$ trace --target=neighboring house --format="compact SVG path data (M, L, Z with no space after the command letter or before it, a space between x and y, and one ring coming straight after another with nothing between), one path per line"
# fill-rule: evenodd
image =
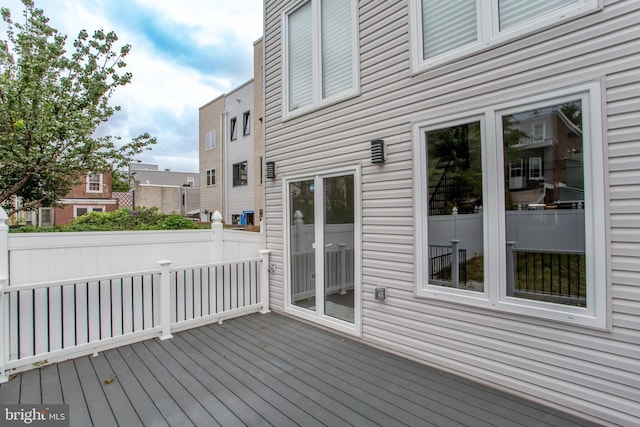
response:
M258 225L263 211L263 193L264 159L262 98L263 90L262 76L263 62L262 57L263 45L261 39L254 44L254 69L255 77L230 92L215 99L200 108L199 117L200 141L200 169L202 190L201 195L201 216L209 220L214 211L220 211L225 223L236 225Z
M176 172L169 170L158 170L158 165L145 165L131 164L129 173L134 185L133 199L135 207L157 207L160 213L169 214L178 214L195 218L199 218L200 206L200 180L198 172Z
M371 345L609 424L634 425L640 422L640 207L639 176L640 2L584 0L459 2L344 0L265 0L265 161L275 163L277 175L265 181L266 241L272 251L271 308L351 334Z
M80 178L80 184L74 186L66 197L60 200L61 206L54 208L43 207L39 208L38 217L38 226L59 225L67 225L74 219L87 213L94 212L109 212L117 210L119 206L117 200L113 197L112 190L112 177L111 172L105 172L101 173L91 173L86 176Z

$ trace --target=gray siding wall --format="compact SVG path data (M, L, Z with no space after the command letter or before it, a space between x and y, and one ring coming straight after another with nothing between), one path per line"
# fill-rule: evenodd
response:
M272 308L284 310L283 217L282 177L306 171L360 163L362 170L362 216L363 340L370 344L589 416L611 423L630 425L640 422L640 24L640 1L604 1L604 9L422 73L412 74L410 63L409 6L407 1L359 1L360 95L283 122L282 117L282 11L294 3L283 0L267 0L265 12L265 73L266 159L277 162L278 177L266 184L266 236L276 270L272 276ZM609 266L612 326L609 331L594 330L468 306L419 298L414 295L414 204L412 142L412 124L434 117L443 117L499 102L600 79L606 104L604 122L608 172L608 224L604 224L611 242ZM389 156L384 166L370 164L370 139L384 138ZM373 291L376 286L386 286L389 298L383 305L374 301Z
M226 223L231 224L232 215L239 215L245 210L255 210L254 197L254 131L253 126L249 135L243 136L243 114L249 110L251 121L254 114L253 102L254 92L254 84L252 79L225 96L225 108L227 112L227 128L231 118L236 118L236 140L230 140L230 129L226 137L226 169L225 176L227 195L227 204L224 215ZM247 185L233 186L233 165L245 161L247 162Z

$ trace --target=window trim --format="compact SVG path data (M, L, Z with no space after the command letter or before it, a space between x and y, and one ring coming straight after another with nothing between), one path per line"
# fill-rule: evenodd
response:
M232 141L237 140L237 118L233 116L230 120L229 128L230 126L229 132L230 140Z
M93 193L95 194L104 192L104 177L102 173L89 173L86 177L86 193ZM98 176L99 178L99 183L98 181L99 189L97 190L92 190L91 187L92 182L91 181L91 177L93 176ZM95 184L95 182L92 183Z
M497 311L598 329L611 329L609 292L610 282L608 272L608 247L606 204L604 129L603 125L604 111L600 80L527 97L517 100L496 104L448 117L441 117L413 124L415 201L415 292L415 296L476 306ZM583 308L506 296L506 236L505 203L504 198L497 195L506 185L503 171L502 144L502 116L570 101L582 100L583 116L583 145L585 165L585 256L587 267L587 307ZM484 293L429 285L425 262L427 239L427 207L426 146L425 131L479 120L481 124L483 167L483 191L485 215L483 219L485 260ZM497 236L490 240L485 236Z
M206 186L210 187L216 185L216 178L215 173L216 169L214 168L210 168L212 169L207 169L205 173L205 180Z
M94 212L100 212L104 213L107 212L106 207L105 205L74 205L73 208L73 218L77 218L85 214L78 215L78 209L85 209L87 210L86 214L88 214Z
M251 115L250 111L247 111L243 113L243 136L249 136L251 133Z
M216 143L216 130L214 129L207 132L206 131L205 138L205 151L209 151L215 149L217 144Z
M535 157L528 157L528 179L534 181L544 180L543 160L542 157L537 156ZM538 174L534 176L532 172L536 169L538 170ZM532 166L534 163L538 163L537 167Z
M249 181L248 177L249 173L249 169L248 161L245 160L232 165L232 187L244 186L248 185ZM245 179L243 183L242 179L242 170L241 165L245 164ZM238 180L236 180L236 167L238 167Z
M320 4L322 0L300 0L284 11L281 16L281 25L283 42L281 47L282 67L282 120L293 118L332 104L360 95L360 72L359 23L357 0L351 0L352 15L351 24L353 29L352 38L352 88L343 92L324 98L322 96L322 76L320 18ZM309 105L289 111L289 59L288 50L289 46L288 39L288 16L308 2L311 2L312 12L312 80L313 84L312 101Z
M477 40L442 54L427 59L423 59L422 14L422 0L409 0L409 5L411 53L412 72L417 73L431 69L478 52L487 50L504 43L513 41L553 26L558 25L576 18L602 9L602 0L577 0L578 4L571 4L526 22L516 25L512 28L499 31L498 0L492 0L489 9L486 5L486 0L476 0L477 16Z

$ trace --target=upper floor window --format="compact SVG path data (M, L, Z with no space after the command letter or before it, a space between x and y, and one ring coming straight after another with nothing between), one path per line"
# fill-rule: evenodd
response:
M243 136L245 136L250 135L251 131L250 112L251 111L246 111L243 115L243 124L242 122L243 130Z
M205 146L207 151L211 150L216 148L216 131L214 130L210 130L212 131L207 132L205 138L206 145Z
M86 192L91 193L103 193L103 174L88 174L86 181Z
M233 186L239 186L248 184L248 166L246 161L239 163L233 165Z
M208 186L212 186L216 184L216 178L215 169L211 169L206 171L206 185Z
M301 112L357 93L357 39L356 0L304 0L284 15L285 55L285 114Z
M230 140L232 140L232 141L237 139L237 119L238 118L234 117L230 119Z
M415 125L415 168L419 173L416 188L418 294L433 298L470 304L514 313L601 328L607 324L606 232L603 225L605 200L601 97L599 84L593 83L501 105L495 105L447 119L438 119ZM548 144L532 143L532 123L548 121Z
M414 42L413 47L413 65L416 70L425 69L504 41L568 19L596 8L598 0L452 0L445 2L438 0L410 0Z
M188 186L194 186L195 184L195 177L187 177L186 182Z

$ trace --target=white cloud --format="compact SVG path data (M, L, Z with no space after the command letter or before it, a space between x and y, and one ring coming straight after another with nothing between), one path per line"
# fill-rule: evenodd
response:
M101 132L118 135L127 140L145 131L158 138L158 144L139 158L145 163L157 163L163 169L198 171L198 108L212 99L232 89L252 77L252 43L262 35L262 15L263 5L261 0L191 0L187 2L166 0L36 0L36 7L43 9L51 20L49 24L73 40L81 29L86 29L90 34L95 30L116 31L121 42L132 45L132 51L125 60L128 71L133 74L132 84L116 89L111 105L120 105L123 110L101 128ZM19 0L3 0L3 6L11 9L14 19L21 17L22 5Z

